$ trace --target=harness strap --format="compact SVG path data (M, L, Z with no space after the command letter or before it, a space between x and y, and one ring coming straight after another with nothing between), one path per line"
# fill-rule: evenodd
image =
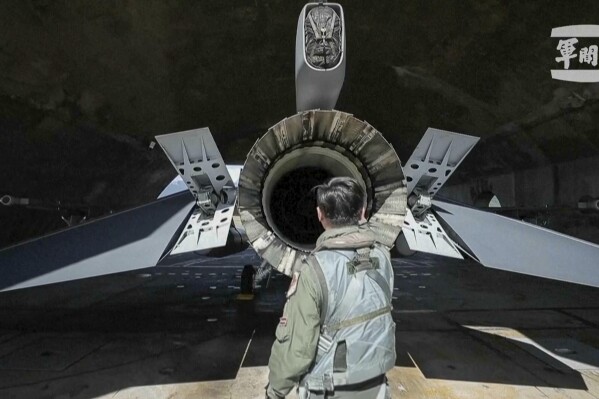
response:
M387 303L391 304L391 290L389 284L381 274L375 270L371 269L366 272L366 275L375 281L379 286L383 292L387 300Z
M357 260L360 262L367 262L370 260L370 256L371 248L369 247L365 247L361 248L357 248L356 251Z
M320 313L320 326L324 325L327 313L328 307L328 288L324 274L324 273L318 261L315 256L311 255L304 258L304 259L312 268L315 272L321 291L322 299Z
M392 309L392 305L387 305L387 306L360 316L349 319L333 324L327 325L326 328L327 332L331 333L354 325L360 324L385 314L390 313Z
M350 274L354 274L365 270L377 269L379 266L378 259L376 258L371 258L369 263L363 263L356 265L349 265L350 269Z
M318 376L310 375L303 379L299 386L304 386L307 390L313 394L319 393L325 395L336 391L357 392L372 388L386 383L386 379L385 374L380 374L373 377L371 376L372 372L370 370L363 373L366 379L357 383L349 384L347 373L336 373L320 375Z
M322 242L314 248L311 252L311 255L323 249L332 250L338 249L339 250L351 250L353 251L357 248L372 248L374 242L370 239L354 239L350 240L342 238L332 238Z
M347 263L349 273L354 274L364 270L374 269L378 268L378 259L370 257L371 251L371 247L363 247L355 250L355 254L352 260Z
M363 280L361 281L357 278L353 278L345 292L344 296L338 306L335 313L336 315L334 319L339 320L345 320L355 306L355 299L363 287ZM320 326L323 331L329 332L329 324L325 324ZM333 322L331 325L339 324L332 320L328 320Z
M307 390L313 392L335 392L335 386L333 382L333 376L330 374L326 374L318 377L310 376L304 380L304 384Z

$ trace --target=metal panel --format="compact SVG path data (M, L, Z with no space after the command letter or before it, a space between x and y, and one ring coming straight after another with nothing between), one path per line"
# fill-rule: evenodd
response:
M416 189L422 193L434 196L478 141L478 137L470 136L432 128L428 128L423 137L404 167L404 174L406 175L408 195Z
M208 128L201 128L192 130L156 136L158 142L175 168L189 188L192 193L197 195L205 186L212 186L217 194L226 186L235 187L230 176L225 163Z
M156 139L175 168L196 199L198 206L188 220L171 253L174 254L192 251L196 251L225 246L232 221L233 211L237 195L234 182L208 128L197 129L164 135L156 136Z
M196 208L188 221L172 251L171 254L177 254L192 251L196 251L220 247L226 245L228 234L233 218L234 205L222 204L221 202L218 206L213 216L209 217L203 214L201 208Z
M36 286L109 274L155 266L191 211L193 204L192 198L185 192L136 208L106 217L46 236L0 251L0 287L2 291Z
M408 208L407 211L402 231L408 245L411 250L429 253L461 259L463 259L461 254L432 213L427 213L422 221L416 221Z
M599 245L581 240L530 224L491 213L434 199L433 205L439 219L448 225L448 233L453 240L459 243L484 266L498 269L599 287Z
M185 182L180 174L177 174L173 179L162 191L157 198L159 199L180 192L187 190L188 188ZM243 165L225 165L231 177L233 184L237 187L239 180L240 173Z

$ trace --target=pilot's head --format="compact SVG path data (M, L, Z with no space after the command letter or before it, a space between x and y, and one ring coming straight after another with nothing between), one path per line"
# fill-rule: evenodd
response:
M317 213L318 218L325 229L356 225L365 217L366 197L365 191L362 187L355 179L348 177L335 177L316 187Z

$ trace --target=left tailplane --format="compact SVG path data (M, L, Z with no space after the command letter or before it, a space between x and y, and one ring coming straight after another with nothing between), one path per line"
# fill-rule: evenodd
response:
M182 193L135 208L105 217L23 243L0 251L0 292L68 281L128 271L155 266L164 255L183 226L183 222L189 217L194 201L188 193Z

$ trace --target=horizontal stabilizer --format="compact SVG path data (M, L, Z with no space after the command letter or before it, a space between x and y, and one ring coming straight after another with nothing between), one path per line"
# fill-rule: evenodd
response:
M433 205L438 218L442 221L450 237L484 266L509 271L592 286L599 287L599 245L594 244L527 223L495 214L468 207L442 201L434 200Z
M8 248L0 252L0 291L24 288L122 272L155 266L171 243L179 233L190 213L194 202L192 196L185 192L139 207L102 218Z

